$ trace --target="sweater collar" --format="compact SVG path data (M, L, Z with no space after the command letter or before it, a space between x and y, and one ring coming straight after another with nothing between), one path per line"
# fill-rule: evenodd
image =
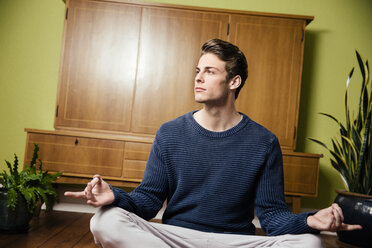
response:
M202 134L209 137L221 138L230 136L238 132L243 128L249 123L250 119L247 115L244 114L239 112L242 116L242 118L238 124L231 128L227 130L219 132L216 132L208 130L203 127L198 123L196 121L193 116L194 113L198 111L199 110L195 110L190 112L186 114L186 120L190 123L192 127Z

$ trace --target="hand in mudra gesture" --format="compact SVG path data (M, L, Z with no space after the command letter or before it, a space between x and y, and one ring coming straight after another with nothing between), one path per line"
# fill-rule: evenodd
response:
M342 231L350 231L355 230L362 229L362 225L356 225L346 224L342 221L344 221L344 217L341 209L338 204L334 203L329 207L319 211L315 214L307 218L307 222L309 226L315 229L322 231L329 231L333 232Z
M95 175L92 180L88 183L84 191L78 192L72 192L68 191L64 193L64 195L69 197L87 199L87 204L92 205L90 206L98 207L107 205L111 204L114 200L114 195L111 189L107 183L102 179L100 175Z

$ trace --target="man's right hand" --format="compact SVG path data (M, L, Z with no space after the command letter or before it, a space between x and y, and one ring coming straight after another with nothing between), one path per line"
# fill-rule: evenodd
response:
M100 175L95 175L91 181L87 185L84 191L78 192L70 192L68 191L63 194L66 196L76 198L80 198L87 199L87 204L92 205L90 206L98 207L107 205L111 204L114 200L114 196L113 192L107 183L102 179Z

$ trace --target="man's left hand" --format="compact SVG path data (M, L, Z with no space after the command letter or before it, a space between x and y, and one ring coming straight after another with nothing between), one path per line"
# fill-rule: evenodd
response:
M318 230L323 231L329 231L333 232L340 231L348 231L362 229L362 225L355 225L347 224L343 223L344 219L342 211L338 204L334 203L329 207L319 211L315 214L307 217L307 224L311 227Z

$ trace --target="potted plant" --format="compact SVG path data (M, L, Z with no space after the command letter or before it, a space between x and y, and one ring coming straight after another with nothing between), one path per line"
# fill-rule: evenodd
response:
M61 172L53 173L44 172L42 169L42 161L38 157L39 146L35 143L34 146L33 156L29 167L27 164L19 173L18 168L18 158L15 153L13 165L9 162L5 161L10 172L4 171L0 173L0 230L7 232L16 232L25 231L28 229L30 220L39 203L45 203L47 211L51 209L53 201L58 199L57 191L52 184L61 174ZM39 162L38 171L35 164Z
M345 125L332 115L325 113L320 113L336 122L338 126L338 136L331 139L332 146L330 148L324 143L316 139L308 138L324 147L331 153L331 165L339 172L347 187L347 191L336 190L338 195L334 201L340 205L344 213L345 223L362 225L363 229L349 232L338 232L339 240L344 242L362 247L366 247L372 245L372 140L372 87L370 82L368 61L364 62L357 50L356 55L362 78L361 88L358 105L356 107L356 113L351 113L349 102L349 87L354 70L352 69L347 79L345 95Z

